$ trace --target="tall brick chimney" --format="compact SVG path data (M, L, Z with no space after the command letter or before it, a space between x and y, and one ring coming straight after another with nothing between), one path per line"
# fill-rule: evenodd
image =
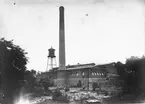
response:
M66 65L65 60L65 30L64 15L64 7L62 6L60 6L59 11L59 68L57 72L57 82L56 83L57 87L61 87L59 86L64 87L67 85L67 77L66 68L65 63Z
M59 70L65 70L65 30L64 17L64 7L62 6L60 6L59 11Z

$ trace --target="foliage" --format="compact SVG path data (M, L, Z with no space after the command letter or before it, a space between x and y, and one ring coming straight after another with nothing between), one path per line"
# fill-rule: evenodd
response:
M40 82L41 87L43 87L46 92L49 90L48 88L53 85L51 84L49 79L47 78L43 78L45 79L40 79L39 84Z
M24 55L28 54L21 48L19 47L21 46L15 45L13 44L13 40L9 41L8 41L3 38L1 38L0 41L0 53L1 51L0 58L0 70L2 77L1 75L3 86L3 91L5 95L5 97L10 97L8 98L12 97L15 92L19 87L20 89L19 80L23 80L24 78L24 73L26 69L26 65L28 61L28 58Z
M36 77L35 79L36 71L34 70L29 70L31 71L27 70L26 70L24 74L24 80L26 80L25 88L28 92L33 91L34 87L35 89L36 83Z
M128 74L128 82L127 82L130 87L131 85L131 91L138 93L142 92L141 86L142 87L145 85L143 79L144 81L144 76L145 72L144 67L145 69L145 59L143 56L142 58L138 58L134 60L129 59L129 60L126 61L126 67ZM143 89L145 89L144 87Z
M67 95L62 95L62 93L57 89L58 90L54 90L56 91L52 93L52 100L54 101L65 102L69 102L68 97Z
M117 66L118 72L119 74L121 79L124 80L124 84L123 89L124 93L132 93L136 95L137 95L143 92L144 91L145 93L145 84L143 80L144 80L144 76L145 72L144 67L145 69L145 57L140 58L133 56L131 57L127 59L126 58L126 62L127 63L123 64L120 62L116 63L116 68Z

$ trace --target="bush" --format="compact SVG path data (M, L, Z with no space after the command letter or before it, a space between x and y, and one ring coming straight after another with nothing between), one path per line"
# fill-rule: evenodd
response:
M57 90L53 93L52 94L52 100L54 101L65 102L69 102L67 95L62 95L60 91L58 90Z

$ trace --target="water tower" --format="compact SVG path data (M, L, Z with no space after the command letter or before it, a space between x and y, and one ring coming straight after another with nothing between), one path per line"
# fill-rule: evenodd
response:
M49 55L46 57L48 58L47 61L47 67L46 70L47 72L49 67L48 66L50 66L50 69L53 69L53 66L56 66L56 62L55 49L53 49L52 46L49 50L48 48Z

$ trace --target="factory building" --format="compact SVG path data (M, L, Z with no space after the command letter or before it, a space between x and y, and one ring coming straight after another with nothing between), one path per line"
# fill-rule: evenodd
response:
M69 88L75 88L80 87L84 89L85 90L93 90L93 86L96 85L96 89L99 88L97 89L101 88L103 90L109 90L113 89L113 90L120 85L119 76L117 73L117 70L114 65L116 63L112 63L100 65L95 65L95 63L90 63L88 64L84 64L70 65L66 66L66 70L58 70L58 68L59 67L54 68L48 72L41 74L38 79L42 78L46 78L50 79L54 86L57 86L58 83L57 76L58 71L59 71L59 77L61 80L61 77L64 78L64 74L65 72L65 77L67 80L67 82L66 83ZM58 87L62 88L67 85L61 85Z

